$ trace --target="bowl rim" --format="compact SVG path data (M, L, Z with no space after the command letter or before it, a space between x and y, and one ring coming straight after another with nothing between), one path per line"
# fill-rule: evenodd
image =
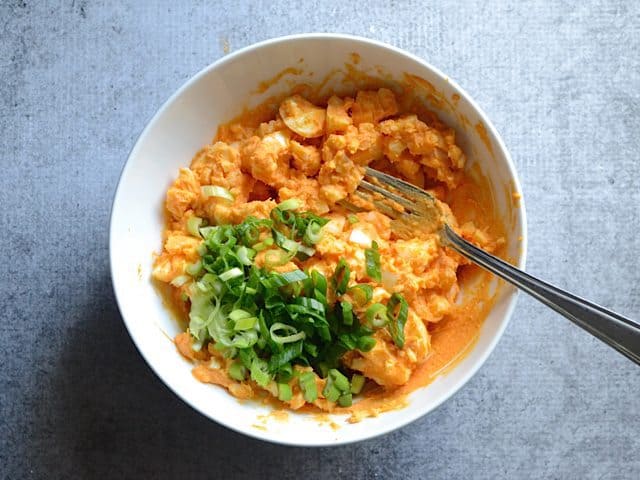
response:
M494 350L510 321L520 294L519 290L514 290L507 299L508 302L502 322L483 354L440 400L430 409L425 411L417 409L399 421L383 426L374 433L350 439L327 441L315 441L310 438L305 441L291 441L285 438L274 437L269 431L243 429L229 423L224 417L214 418L194 404L188 396L171 387L164 374L148 359L129 326L129 322L123 313L122 303L114 274L115 255L111 241L115 235L114 212L118 199L121 194L122 181L131 165L130 161L141 147L141 141L164 113L166 109L188 89L211 71L251 51L278 44L301 40L317 39L322 40L346 40L357 44L373 46L384 49L417 63L450 84L460 96L464 98L478 114L486 129L490 131L504 157L514 191L520 194L518 209L522 226L520 246L520 256L516 266L524 270L526 263L528 239L527 219L524 198L520 181L513 160L501 137L485 112L457 82L425 60L407 51L384 42L360 36L338 33L319 33L302 33L271 38L246 46L224 56L204 67L180 86L156 111L136 139L121 170L113 197L109 218L109 264L112 286L118 308L127 332L139 353L153 372L167 388L193 409L209 419L231 430L249 437L281 445L301 447L317 447L338 446L376 438L401 428L434 411L460 390L478 371L485 363Z

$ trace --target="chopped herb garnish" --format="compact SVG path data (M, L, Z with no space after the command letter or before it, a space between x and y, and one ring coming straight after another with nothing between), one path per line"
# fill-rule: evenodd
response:
M398 294L393 295L387 305L377 303L370 305L373 295L373 286L366 284L352 284L350 266L341 258L329 279L317 270L306 271L295 269L285 272L273 271L270 267L315 254L314 245L321 240L323 226L329 221L310 212L297 212L300 202L291 198L273 209L269 219L247 218L239 225L203 226L204 220L192 216L189 232L204 239L198 250L201 259L186 267L186 274L174 279L174 285L183 287L190 301L189 330L194 339L194 349L202 349L209 342L226 357L233 360L228 369L229 377L240 382L250 380L263 387L277 385L278 399L288 402L292 397L290 382L297 380L306 402L314 402L319 394L316 384L318 377L326 378L323 397L342 406L351 405L352 396L362 389L365 377L355 374L350 382L342 369L341 357L351 349L366 352L375 347L374 330L386 326L398 347L404 344L404 328L408 309L405 299ZM380 257L377 244L373 242L371 248L366 250L367 274L374 281L380 280ZM227 198L218 188L210 186L206 194ZM255 263L259 253L264 257L264 266ZM355 314L366 308L362 319ZM314 369L300 372L302 367Z
M403 348L405 342L404 329L407 320L408 312L408 306L407 302L402 295L398 293L394 293L389 300L387 304L387 317L389 318L388 329L394 342L399 348Z
M366 269L367 275L373 280L377 282L381 281L380 255L377 242L373 241L371 248L365 249L365 253Z

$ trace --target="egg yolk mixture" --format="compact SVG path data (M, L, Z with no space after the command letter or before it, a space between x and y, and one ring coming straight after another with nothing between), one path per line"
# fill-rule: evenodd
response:
M495 251L505 241L481 221L483 206L474 195L478 190L465 171L465 155L456 142L455 132L435 116L407 112L391 89L359 90L354 97L332 97L317 106L298 94L284 99L268 121L260 122L248 115L219 128L216 138L195 155L189 168L182 168L166 194L167 221L162 252L155 258L153 278L166 285L173 303L189 325L174 340L180 353L194 363L193 375L200 381L220 385L240 399L270 399L293 410L354 411L369 398L390 398L394 392L407 393L407 386L430 361L442 365L462 351L481 325L480 310L462 312L458 299L466 259L441 245L438 233L417 231L411 238L392 229L391 219L380 211L346 209L344 200L362 206L362 201L355 192L367 166L394 175L430 192L439 202L452 227L466 239L488 251ZM373 414L386 409L378 404Z

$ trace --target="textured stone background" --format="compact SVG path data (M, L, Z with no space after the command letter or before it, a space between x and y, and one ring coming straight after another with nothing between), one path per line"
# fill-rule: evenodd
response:
M365 2L364 6L347 6L348 2L322 1L320 7L304 7L300 1L214 2L43 2L1 1L0 28L0 272L0 478L282 478L640 478L640 369L531 299L523 297L501 343L481 371L453 399L427 417L385 437L351 446L311 450L278 447L245 438L214 424L184 405L156 379L131 344L114 302L107 259L109 209L119 173L135 138L162 102L190 76L231 49L276 36L307 31L337 31L363 35L385 41L420 55L455 78L482 105L505 139L521 175L528 208L530 239L529 271L623 313L640 319L640 160L640 2L515 2L511 7L498 0L478 0L442 6L419 1Z

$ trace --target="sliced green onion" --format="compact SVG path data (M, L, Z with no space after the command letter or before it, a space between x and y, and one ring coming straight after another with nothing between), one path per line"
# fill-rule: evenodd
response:
M197 284L198 289L203 292L211 292L216 295L220 295L224 287L221 281L215 275L210 273L205 273Z
M298 332L296 328L292 326L280 322L276 322L270 327L269 332L272 340L276 343L282 344L287 343L297 342L299 340L303 340L306 336L304 331ZM288 334L283 336L277 334L279 330Z
M323 378L327 378L328 376L328 374L329 368L325 362L320 362L318 365L318 367L320 371L320 376Z
M244 273L241 268L234 267L220 274L218 277L221 281L225 282L234 278L236 278L244 275Z
M332 284L335 291L337 295L341 295L345 293L347 289L349 283L350 277L350 269L344 258L341 258L338 263L335 270L334 274L332 278Z
M285 344L282 350L272 355L269 361L269 372L278 372L281 377L283 374L286 379L288 370L292 376L292 369L290 362L302 354L302 341L298 342Z
M367 352L371 350L375 346L376 342L376 341L373 337L369 336L362 336L364 337L359 337L357 341L357 346L356 348L362 352Z
M238 348L237 350L235 347L227 347L221 344L216 343L214 346L215 349L221 352L224 358L235 358L237 355Z
M285 383L279 383L278 386L278 399L284 402L290 401L292 398L292 391L290 385L289 385Z
M329 369L329 376L336 388L342 392L347 392L350 390L350 386L349 381L346 376L343 375L339 370L335 369Z
M327 290L327 281L325 276L320 272L314 269L311 273L311 278L315 287L315 289L319 291L326 298Z
M252 329L237 332L231 340L229 346L240 349L247 348L251 347L256 344L258 339L258 335L256 331Z
M247 370L242 363L236 361L229 366L228 373L231 378L238 381L244 381L246 377Z
M318 347L315 345L311 343L305 342L304 344L304 348L305 352L306 352L313 357L317 357L318 353Z
M253 316L254 315L247 311L240 309L235 309L229 314L229 318L234 321L239 321L237 320L253 317Z
M313 403L317 399L318 393L317 394L316 375L312 372L303 372L299 377L299 384L304 396L305 401L309 403Z
M251 364L250 370L251 372L251 379L255 382L262 387L266 387L269 383L271 381L271 377L268 372L268 366L267 362L263 360L258 358L254 358Z
M345 346L347 350L353 350L357 345L357 341L358 337L356 336L351 335L347 334L343 334L339 335L339 342Z
M241 362L246 369L250 369L254 358L256 358L256 354L254 349L239 349L238 352L238 356Z
M357 216L353 214L351 214L347 217L350 224L354 224L359 222L359 220Z
M195 216L191 216L187 221L187 230L192 236L200 238L200 234L199 229L203 222L203 219L199 217Z
M308 256L313 256L316 250L299 242L287 237L282 233L278 230L274 228L272 232L273 239L276 245L288 252L293 252L294 254L300 252Z
M292 198L285 201L279 204L277 207L280 211L294 210L298 209L300 206L300 201Z
M237 331L242 331L254 329L256 327L258 320L256 316L241 318L235 321L234 330Z
M221 337L218 341L224 345L228 344L229 347L238 348L248 348L254 346L258 341L258 334L259 333L252 329L250 330L244 330L235 332L235 335L230 339L224 338L226 337Z
M275 288L284 286L295 282L307 280L308 276L301 270L297 269L291 271L271 276L268 280L263 282L267 288Z
M343 323L346 325L352 325L353 323L353 308L351 303L343 301L341 301L340 304L341 305L342 317Z
M252 259L255 255L256 251L245 246L240 246L236 252L238 259L242 264L248 266L252 265L253 261Z
M317 300L313 298L305 297L300 297L296 299L296 303L304 307L320 312L324 314L325 311L324 304Z
M375 328L380 328L387 324L389 320L387 313L387 306L380 303L375 303L368 307L365 313L365 317L368 325L370 325Z
M339 390L328 378L322 393L326 400L333 402L337 401L341 394Z
M199 228L199 232L202 237L206 239L207 238L219 230L220 226L206 226L208 227L203 227Z
M272 221L268 219L259 219L250 215L240 224L235 227L236 234L243 244L248 247L253 247L259 240L262 230L268 228L272 228Z
M349 288L348 291L354 298L354 299L358 305L363 306L369 303L373 297L373 286L366 284L358 284Z
M270 218L273 223L278 226L286 225L287 226L291 226L295 223L295 219L297 218L295 213L291 211L284 211L276 207L270 213Z
M186 273L187 273L193 277L195 277L199 276L203 269L202 262L203 261L199 260L195 262L195 263L187 265L185 269Z
M281 383L288 383L293 377L293 369L290 363L286 363L278 369L277 377L277 381ZM271 360L270 362L270 369L271 367Z
M272 250L266 252L265 257L265 266L270 267L281 266L287 264L295 255L297 251L287 252L280 250Z
M217 197L225 199L230 201L234 201L234 197L232 193L227 189L223 187L207 185L201 187L201 192L203 196L208 197Z
M270 247L274 244L274 241L272 237L267 237L261 242L257 244L253 245L253 249L257 252L259 252L264 250Z
M298 246L297 251L301 253L302 253L308 257L310 257L314 255L316 250L313 248L300 244L298 244Z
M187 275L180 275L171 280L170 284L175 287L180 287L186 283L191 279L191 277Z
M297 252L300 248L301 245L297 242L286 237L279 232L274 230L274 238L275 244L284 250L288 252Z
M377 242L373 241L372 243L372 247L365 250L366 271L368 276L373 280L377 282L381 281L380 255Z
M387 304L387 315L390 320L388 327L389 332L394 342L398 348L403 348L405 342L404 329L408 315L408 304L404 297L398 293L394 293L389 300ZM398 311L397 314L395 313L396 307L398 307Z
M296 212L301 203L292 199L273 209L268 219L248 217L238 225L203 226L204 222L192 217L188 230L203 237L204 241L198 248L199 260L184 269L188 281L194 280L185 291L190 301L189 327L194 349L200 349L210 343L228 359L236 359L229 363L228 375L235 380L242 381L248 378L287 401L294 372L306 401L313 402L319 397L317 371L326 379L326 398L341 405L349 404L352 384L338 369L342 355L351 350L369 351L375 344L372 329L359 322L354 311L354 305L365 306L371 301L373 289L370 285L349 287L351 273L346 260L341 258L331 279L331 293L327 289L328 279L315 269L308 274L298 269L283 273L269 271L275 254L279 265L284 265L297 255L313 255L323 227L329 220L308 212ZM385 311L374 311L371 318L373 324L383 316L403 317L392 301ZM257 251L264 251L264 267L253 264ZM312 367L316 370L297 374L298 366ZM349 301L339 298L348 291ZM277 249L267 250L275 244Z
M351 393L347 393L342 395L338 398L338 404L342 407L348 407L352 405L352 395Z
M308 225L304 234L303 240L306 244L311 245L315 244L321 239L322 235L322 225L319 224L311 220Z
M359 394L364 386L365 382L365 377L362 375L358 374L354 374L352 377L351 382L351 386L350 390L352 394Z

